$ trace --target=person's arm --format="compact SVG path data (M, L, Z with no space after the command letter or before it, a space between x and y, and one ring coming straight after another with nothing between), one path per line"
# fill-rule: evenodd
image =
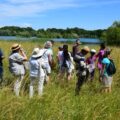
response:
M23 56L24 60L22 61L27 61L27 57L25 53L21 48L20 51L21 56Z

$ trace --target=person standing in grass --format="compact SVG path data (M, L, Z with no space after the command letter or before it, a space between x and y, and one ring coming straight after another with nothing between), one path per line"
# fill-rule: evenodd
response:
M0 48L0 85L3 81L3 62L4 56L2 50Z
M45 65L45 68L44 69L46 74L45 81L46 83L50 81L51 67L51 65L53 61L53 57L52 44L50 41L47 41L44 45L44 50L43 48L44 52L44 53L42 57L44 61Z
M73 46L72 50L72 54L73 58L74 58L76 54L80 52L80 44L81 44L78 38L75 42L75 44Z
M75 95L79 95L79 93L84 82L86 81L87 77L88 70L85 57L88 53L90 51L88 46L84 46L81 50L81 52L80 52L75 55L76 67L77 75L76 73L77 77L77 80L78 78L76 85L75 91Z
M102 62L103 68L101 72L101 76L102 82L104 86L102 92L107 92L105 93L110 92L111 92L111 87L113 78L112 75L111 76L108 72L108 68L110 63L111 57L110 56L111 50L110 49L106 49Z
M71 74L74 68L73 61L73 57L72 57L70 52L68 52L68 45L63 45L63 51L62 51L60 55L59 53L60 62L61 60L60 65L61 63L60 68L61 68L60 71L60 77L63 77L65 73L67 76L67 80L68 82L71 78Z
M44 53L43 49L40 50L39 48L34 48L32 55L29 61L30 65L30 84L29 93L29 97L32 98L34 93L34 89L33 88L35 81L38 80L38 94L40 97L43 93L43 88L44 84L45 74L43 67L44 67L44 62L42 58L42 56Z
M89 56L86 61L87 65L89 65L89 70L88 68L90 76L90 81L93 81L95 72L95 63L96 59L95 55L96 51L95 49L91 49L90 52L91 56L90 54L90 58Z
M16 95L16 96L20 96L19 95L21 84L24 78L25 72L25 68L23 62L26 61L27 61L27 57L22 48L20 47L22 46L17 43L14 43L11 48L12 51L9 57L9 65L10 71L17 79L14 84L14 91Z
M62 59L63 47L64 46L59 46L58 48L59 50L57 54L57 58L59 69L59 71L61 71Z
M101 83L101 78L100 75L101 77L101 72L103 68L102 65L102 61L105 51L105 47L106 49L105 43L101 43L100 45L100 49L96 56L96 58L98 58L97 66L99 71L99 80Z

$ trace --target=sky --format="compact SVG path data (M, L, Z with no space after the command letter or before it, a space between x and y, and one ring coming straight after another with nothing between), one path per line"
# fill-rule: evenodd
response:
M120 0L0 0L0 27L7 26L14 26L27 27L31 27L35 29L39 29L44 28L44 29L51 28L62 28L62 29L78 27L81 28L88 30L103 29L105 29L112 25L113 21L120 21Z

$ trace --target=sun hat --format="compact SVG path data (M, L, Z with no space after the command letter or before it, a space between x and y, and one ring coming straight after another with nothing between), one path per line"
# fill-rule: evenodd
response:
M47 48L51 48L52 46L52 45L51 41L47 41L46 43L45 41L44 47Z
M90 52L92 53L96 53L96 50L95 49L91 49Z
M12 52L13 51L20 49L21 45L17 43L14 43L11 48Z
M33 52L32 53L32 58L36 58L42 56L44 51L41 49L41 50L38 48L34 48Z
M88 46L85 46L81 49L87 52L91 51L90 50Z

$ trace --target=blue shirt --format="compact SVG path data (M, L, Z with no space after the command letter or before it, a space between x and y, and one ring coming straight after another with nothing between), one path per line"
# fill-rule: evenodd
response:
M102 61L102 64L106 65L104 71L104 73L103 74L107 76L108 76L107 71L107 69L110 63L110 60L108 58L104 58Z

